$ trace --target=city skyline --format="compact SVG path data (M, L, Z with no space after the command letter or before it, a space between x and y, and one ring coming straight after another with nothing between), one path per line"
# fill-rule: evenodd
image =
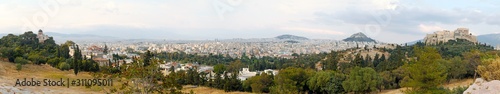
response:
M360 1L340 0L317 0L313 1L293 0L277 0L273 1L255 0L197 0L196 2L167 0L163 1L106 1L92 0L88 1L60 0L46 0L42 2L12 1L0 1L1 21L0 34L13 33L17 34L27 31L37 31L41 29L47 32L51 32L67 34L86 34L115 37L119 38L146 39L194 40L230 39L235 38L269 38L285 34L301 36L313 39L331 39L340 40L346 38L355 33L362 32L376 40L389 43L404 43L421 39L427 34L444 29L451 30L462 27L469 28L474 35L500 33L497 29L500 25L500 12L494 10L500 8L500 2L491 0L462 0L454 1L448 0L442 1L420 0L383 0L379 1L365 0Z

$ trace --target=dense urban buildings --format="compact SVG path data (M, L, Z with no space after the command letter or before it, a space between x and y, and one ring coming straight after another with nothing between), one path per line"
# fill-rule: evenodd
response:
M102 43L81 43L80 46L84 54L89 56L91 55L100 55L100 53L106 44L109 48L109 54L132 55L136 55L127 53L132 51L143 52L149 50L153 52L181 52L189 54L208 55L208 54L229 56L232 57L241 57L244 53L248 56L252 56L259 57L267 56L274 57L291 58L291 55L295 53L300 54L315 54L325 52L330 52L333 50L342 50L350 48L360 47L364 47L383 46L383 43L363 42L348 42L332 40L305 40L297 41L300 43L290 43L286 40L268 39L231 39L227 40L199 41L161 41L139 42L124 42Z

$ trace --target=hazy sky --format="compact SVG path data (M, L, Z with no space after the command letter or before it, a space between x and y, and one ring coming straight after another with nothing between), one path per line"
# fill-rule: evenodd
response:
M472 33L478 35L500 32L500 1L496 0L22 0L0 0L0 33L20 33L41 28L46 32L55 32L69 34L90 34L123 38L177 39L201 40L210 39L251 38L267 38L285 34L299 35L314 39L335 39L339 40L358 32L362 32L379 41L395 43L402 43L424 38L425 34L444 29L451 30L461 27L469 28Z

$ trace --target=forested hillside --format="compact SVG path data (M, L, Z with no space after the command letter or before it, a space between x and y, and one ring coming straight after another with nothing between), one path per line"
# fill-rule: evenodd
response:
M22 65L27 64L48 64L54 67L58 68L62 70L68 70L73 69L76 75L80 71L92 71L94 72L99 71L99 65L94 61L81 55L78 45L70 41L69 41L64 44L59 45L55 43L54 39L51 37L43 42L39 42L37 35L30 31L20 35L9 34L4 36L0 39L0 47L1 57L6 58L10 62L16 63L17 69L20 70L22 69ZM70 47L73 47L75 50L74 56L70 56Z

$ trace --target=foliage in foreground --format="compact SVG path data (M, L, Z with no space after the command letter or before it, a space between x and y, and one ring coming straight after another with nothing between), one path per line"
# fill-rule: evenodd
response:
M382 78L374 69L370 68L365 68L355 67L351 72L347 78L347 80L342 83L342 85L346 91L350 92L359 93L369 93L373 91L379 90L383 80Z
M440 54L434 49L429 47L425 47L423 48L416 48L415 51L417 58L414 62L408 65L405 66L407 66L407 70L405 71L409 74L408 75L403 83L404 86L411 87L416 90L431 90L435 89L441 85L446 79L446 68L437 61L441 59L441 58Z
M487 60L486 59L485 64L479 65L477 69L479 75L484 79L489 81L492 80L500 80L500 58L496 58L498 59L493 59Z
M182 87L175 79L172 75L163 75L158 67L159 61L156 59L149 59L151 60L148 66L144 66L145 63L142 61L137 61L135 58L133 63L123 65L120 67L111 67L105 68L103 72L94 74L94 78L108 78L116 80L120 87L115 87L104 89L106 93L139 93L143 94L150 93L160 93L179 94Z

